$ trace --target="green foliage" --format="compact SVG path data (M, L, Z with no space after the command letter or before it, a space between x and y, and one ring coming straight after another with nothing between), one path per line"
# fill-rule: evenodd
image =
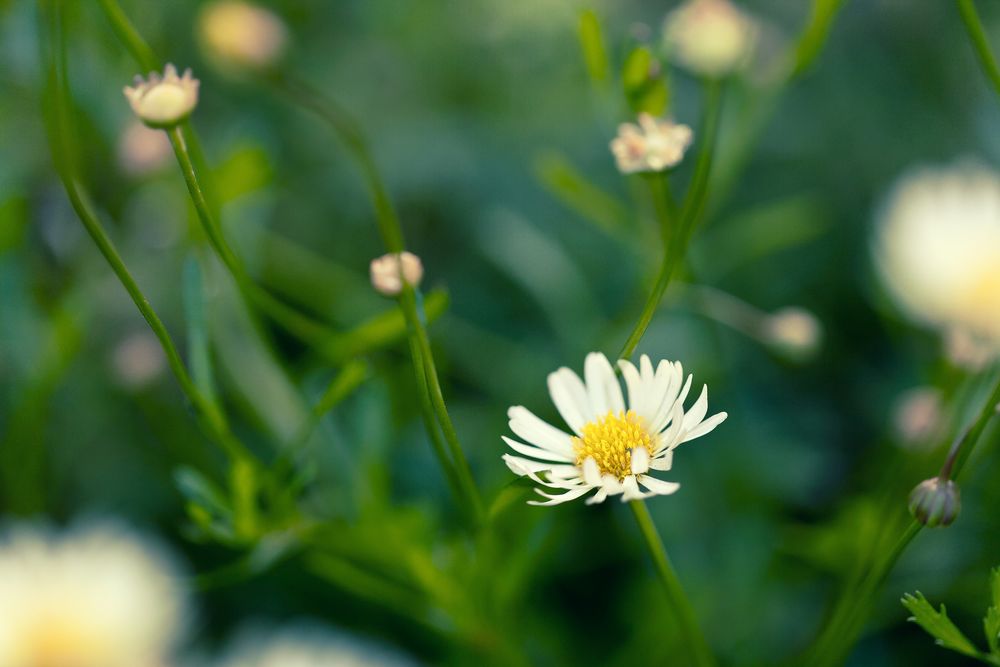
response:
M595 84L604 84L608 81L609 71L608 58L600 21L595 12L591 10L584 10L580 15L578 25L578 37L584 60L589 77Z
M669 102L669 91L659 62L647 47L640 46L633 49L625 59L622 69L622 84L625 97L632 111L636 113L644 112L656 116L662 115L667 109Z

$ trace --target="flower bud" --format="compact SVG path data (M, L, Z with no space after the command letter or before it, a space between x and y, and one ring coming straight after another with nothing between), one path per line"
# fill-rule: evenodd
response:
M809 311L798 307L787 307L775 312L765 319L765 333L769 342L794 357L805 358L812 356L818 349L822 336L822 327L816 317Z
M423 269L421 261L417 256L409 252L405 251L400 254L387 254L372 260L370 267L370 276L373 287L380 293L386 296L397 296L402 290L404 278L409 285L418 286L423 276Z
M664 28L664 40L667 48L674 60L695 74L713 77L721 77L745 65L754 47L758 31L757 24L728 0L690 0L668 14Z
M928 527L948 526L955 521L959 514L961 505L959 488L952 480L935 477L922 482L914 488L909 497L909 511L917 521Z
M183 121L190 115L197 104L199 81L193 78L189 67L180 78L174 65L168 63L162 76L154 71L146 81L140 76L135 77L135 86L124 88L124 93L134 112L147 126L164 129L172 127Z
M201 44L209 57L221 65L259 70L275 65L283 53L287 40L287 30L281 19L269 10L238 0L221 0L207 5L199 17L199 33Z

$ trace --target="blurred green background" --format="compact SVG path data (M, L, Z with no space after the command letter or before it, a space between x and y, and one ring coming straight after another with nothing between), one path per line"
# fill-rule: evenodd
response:
M310 617L393 644L429 664L506 663L491 641L511 644L534 665L669 664L683 650L635 527L619 503L526 508L520 488L501 514L502 536L480 564L469 563L456 511L422 430L405 340L366 353L367 380L323 419L310 442L302 514L326 522L320 546L299 546L293 521L247 544L220 544L191 523L182 469L221 479L225 475L135 309L75 217L53 168L40 112L43 80L35 5L9 0L0 5L0 496L5 519L42 515L58 522L89 515L119 515L168 539L200 577L194 642L209 646L246 620ZM937 338L906 323L881 292L870 259L871 221L891 182L910 165L973 156L992 165L1000 161L1000 105L987 89L952 3L847 2L817 63L768 108L752 73L728 86L709 216L697 235L684 282L673 286L638 351L683 362L730 419L710 437L684 448L670 477L684 484L677 496L649 501L650 508L713 645L727 665L790 663L823 623L825 607L872 540L903 521L907 489L935 472L942 455L897 447L891 412L899 393L916 385L953 383L955 371L942 366ZM402 220L410 249L424 259L426 288L447 290L448 308L430 329L449 403L481 489L493 499L513 478L501 461L507 406L522 404L557 423L544 376L562 364L580 370L586 351L616 351L632 326L656 266L655 224L643 190L617 172L607 146L617 123L630 118L615 80L603 90L588 79L576 34L582 9L599 15L615 73L627 52L649 33L653 46L669 2L549 0L320 1L271 3L293 35L286 65L360 118ZM202 140L227 233L262 286L344 332L393 306L368 286L368 261L383 252L363 182L343 147L323 124L259 84L215 71L198 48L195 25L200 3L123 0L122 6L159 55L201 78L201 100L191 122ZM71 85L86 185L130 268L183 349L192 346L184 285L204 283L215 380L238 434L266 459L296 434L337 367L278 328L254 328L213 273L176 164L136 176L119 163L120 136L133 117L120 91L138 70L95 3L67 3ZM922 533L890 578L850 665L964 665L907 621L898 597L917 589L944 603L958 624L977 636L988 568L1000 563L996 438L989 433L962 486L966 503L955 527ZM494 586L498 600L476 598L444 620L366 590L358 571L390 571L411 549L424 553L448 578L470 569L470 588ZM824 325L817 355L799 360L715 321L692 285L710 285L769 312L792 304L810 309ZM802 0L742 3L765 25L763 52L780 53L795 41L810 12ZM701 96L697 81L670 70L671 115L698 130ZM1000 7L980 2L992 36L1000 42ZM456 648L450 637L455 625L472 648ZM680 165L674 182L686 182L693 160Z

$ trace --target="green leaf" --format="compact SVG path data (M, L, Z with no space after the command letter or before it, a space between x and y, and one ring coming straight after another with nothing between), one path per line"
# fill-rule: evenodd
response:
M608 60L600 22L596 14L591 10L585 10L580 16L578 27L578 35L582 52L589 77L594 83L605 84L608 79Z
M553 196L573 211L605 232L613 236L623 232L630 215L625 206L616 198L594 184L563 155L549 152L540 155L535 159L534 169L537 178Z
M992 605L987 610L984 620L984 629L991 653L1000 659L1000 566L991 570L990 581L990 585Z
M916 623L936 639L936 643L943 647L977 659L982 658L982 654L948 618L944 605L940 606L940 611L936 611L921 593L917 592L915 596L907 594L901 599L902 605L914 615L909 620Z
M658 62L647 47L641 46L634 49L627 57L623 66L622 75L623 90L630 107L636 113L646 112L656 116L662 115L666 110L669 99L668 89L665 81L660 72L660 67Z

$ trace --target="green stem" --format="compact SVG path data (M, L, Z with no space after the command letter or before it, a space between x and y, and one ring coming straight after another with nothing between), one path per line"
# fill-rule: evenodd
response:
M235 461L249 456L242 445L231 433L225 414L218 406L199 391L192 379L168 331L126 266L91 205L79 178L74 157L72 137L76 136L68 110L70 102L66 71L65 36L59 13L60 3L55 1L52 16L56 54L51 63L49 92L53 105L49 136L55 164L71 204L86 230L160 343L170 368L184 392L221 448Z
M455 428L446 406L429 339L424 323L424 316L419 301L419 295L413 287L406 283L399 297L399 302L411 331L411 350L416 353L413 359L419 387L421 370L432 407L450 452L451 466L477 524L481 521L484 515L483 504ZM433 443L436 430L427 428ZM450 468L445 467L446 475Z
M973 0L957 0L958 9L982 68L996 92L1000 96L1000 69L993 54L986 34L975 6Z
M688 641L691 655L697 665L708 667L715 665L715 659L698 623L696 615L686 595L666 552L665 548L644 501L634 500L629 503L646 543L658 574L667 594L668 601L681 627L681 636Z
M657 207L661 228L670 239L669 245L665 242L662 260L653 286L638 319L617 358L625 359L633 354L649 325L678 266L683 259L689 239L703 212L708 193L708 184L718 133L719 120L721 115L722 91L720 82L711 81L706 83L704 117L701 126L704 136L692 179L688 187L677 223L673 225L669 220L670 208L669 190L654 191L654 195L659 194L663 200Z
M810 67L822 50L826 42L835 17L842 8L846 0L814 0L811 16L795 48L793 64L789 76L789 80L797 78Z
M115 0L100 0L101 5L111 24L114 31L135 59L147 72L161 70L162 63L150 46L146 43Z

